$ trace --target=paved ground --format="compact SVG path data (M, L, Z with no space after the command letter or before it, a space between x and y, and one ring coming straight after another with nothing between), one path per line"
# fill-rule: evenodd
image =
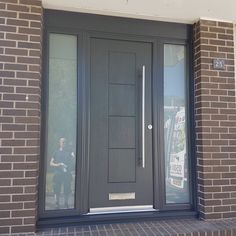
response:
M195 219L175 220L164 220L129 223L93 225L85 226L80 226L66 227L45 229L40 231L35 234L30 234L37 236L52 236L56 235L65 236L236 236L236 218L234 219L220 220L210 221L206 222Z
M236 218L232 219L222 220L207 221L209 222L202 221L195 219L188 219L182 220L178 219L172 220L143 221L132 223L103 224L84 226L75 226L55 228L51 228L39 230L37 233L19 234L11 234L17 236L57 236L55 235L64 236L236 236ZM5 235L1 234L1 236L9 236L9 234Z

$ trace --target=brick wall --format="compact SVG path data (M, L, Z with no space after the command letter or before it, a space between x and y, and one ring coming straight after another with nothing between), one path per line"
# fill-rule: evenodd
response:
M0 233L10 233L34 231L37 216L38 166L39 159L40 129L41 46L42 22L42 11L41 0L0 0L0 140ZM236 217L236 118L235 95L233 25L230 23L202 20L194 25L194 62L196 138L198 188L198 201L200 216L205 219ZM225 70L213 70L211 61L215 58L225 59L226 65Z
M0 233L11 233L29 231L34 231L35 227L37 206L37 183L38 171L39 149L40 123L40 91L41 69L41 45L42 23L42 13L41 0L0 0Z
M236 119L235 96L234 56L233 24L224 22L201 20L194 25L194 61L195 101L196 135L196 142L198 178L198 195L200 216L205 219L236 217ZM225 70L213 70L211 61L215 58L221 58L225 60Z

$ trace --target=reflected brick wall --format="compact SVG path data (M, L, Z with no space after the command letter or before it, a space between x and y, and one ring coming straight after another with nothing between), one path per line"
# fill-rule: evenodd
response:
M236 217L236 119L235 96L234 54L233 29L233 24L229 23L204 20L201 20L194 25L194 70L195 92L196 141L198 188L198 204L201 218L210 219ZM220 58L225 60L225 70L214 70L212 66L213 59Z
M42 16L42 11L41 0L0 0L0 99L0 199L0 233L10 233L34 231L37 212L38 172L40 129L40 112L41 56Z

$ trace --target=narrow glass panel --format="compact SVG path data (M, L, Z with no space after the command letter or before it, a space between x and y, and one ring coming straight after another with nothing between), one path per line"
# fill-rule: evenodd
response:
M46 154L47 161L46 184L46 196L45 209L50 210L74 208L75 184L76 144L77 96L77 36L58 34L50 34L49 41L49 84L48 93L47 126L47 147Z
M186 135L186 82L186 57L185 46L181 45L177 45L165 44L164 47L164 125L165 147L165 168L166 190L166 203L189 203L189 182L188 163Z

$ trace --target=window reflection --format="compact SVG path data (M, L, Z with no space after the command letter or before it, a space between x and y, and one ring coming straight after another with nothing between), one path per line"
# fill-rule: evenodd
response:
M166 188L166 203L189 203L189 189L188 166L188 158L186 150L186 113L185 109L186 105L185 85L186 77L185 70L186 66L185 55L185 46L179 45L174 45L166 44L164 47L164 123L165 145L165 166Z
M50 34L49 41L49 82L47 118L47 145L46 156L47 160L46 183L46 190L45 209L48 210L65 209L74 208L75 182L75 166L76 162L75 158L76 148L76 123L77 101L77 36L58 34Z
M54 172L53 177L53 189L55 200L56 207L58 210L61 206L61 192L63 192L64 202L64 206L65 208L69 208L69 199L70 195L72 192L72 174L74 170L74 163L75 165L74 159L75 157L74 152L70 152L69 150L66 150L65 145L66 139L64 138L60 138L59 141L59 145L58 149L54 152L50 161L50 166L53 167Z

